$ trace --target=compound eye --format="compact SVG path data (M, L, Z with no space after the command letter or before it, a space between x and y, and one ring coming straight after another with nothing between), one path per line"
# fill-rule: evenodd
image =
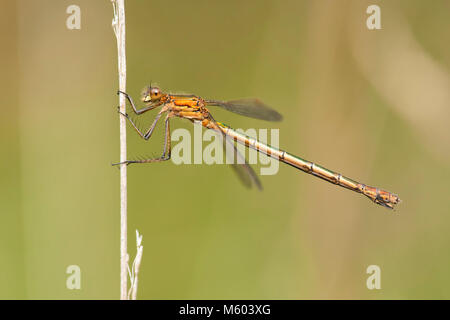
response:
M161 96L161 92L159 88L152 88L150 93L152 100L159 99Z

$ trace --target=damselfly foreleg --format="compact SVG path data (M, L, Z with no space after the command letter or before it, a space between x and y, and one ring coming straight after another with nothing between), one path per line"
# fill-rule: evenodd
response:
M132 99L128 94L124 92L119 90L117 93L120 94L120 93L124 95L126 97L133 109L136 114L139 115L146 112L156 108L157 107L161 105L156 105L144 107L143 108L138 110L135 105Z

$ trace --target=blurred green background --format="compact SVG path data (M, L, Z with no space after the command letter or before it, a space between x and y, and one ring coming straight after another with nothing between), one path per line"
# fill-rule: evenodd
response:
M128 90L136 99L141 89L152 81L169 91L194 93L206 98L227 99L257 96L286 116L282 124L259 121L216 110L214 117L237 128L280 128L280 147L362 182L398 193L403 201L394 212L370 203L366 198L281 164L278 175L260 177L265 191L246 190L226 166L155 164L129 167L129 259L135 255L135 228L143 234L144 255L141 267L138 298L145 299L387 299L450 299L449 210L448 182L450 178L450 6L447 0L358 1L126 1ZM119 171L109 165L119 159L119 118L116 111L118 82L116 41L111 27L112 9L110 1L2 0L1 21L2 104L1 129L0 240L0 299L118 299L119 293ZM142 142L128 126L129 157L161 152L163 138L161 125L150 141ZM66 267L79 264L82 273L81 290L66 289ZM81 7L81 30L66 29L67 7L73 3ZM366 267L380 265L382 290L366 289ZM372 4L380 5L382 30L367 30L367 7ZM172 128L193 128L187 120L173 119Z

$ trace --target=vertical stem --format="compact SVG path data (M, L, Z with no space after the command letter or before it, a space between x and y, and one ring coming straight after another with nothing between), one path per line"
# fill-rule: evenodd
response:
M120 300L127 300L127 288L128 266L127 241L127 164L121 164L120 167ZM126 66L125 43L125 17L124 0L112 0L114 8L114 14L113 27L117 38L118 60L119 86L119 90L126 93ZM121 116L120 115L120 162L127 161L126 121L125 117ZM125 114L126 103L124 95L119 95L120 111Z
M131 279L130 289L128 293L128 299L136 300L137 298L138 282L138 278L143 251L142 240L143 236L139 234L138 230L136 230L136 239L137 253L132 266L131 275L130 277Z

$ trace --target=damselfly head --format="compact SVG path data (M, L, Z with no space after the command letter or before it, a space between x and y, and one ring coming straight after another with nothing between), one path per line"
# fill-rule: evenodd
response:
M162 92L161 91L158 87L154 86L149 86L145 88L142 93L141 100L145 103L154 102L160 100L162 96Z

